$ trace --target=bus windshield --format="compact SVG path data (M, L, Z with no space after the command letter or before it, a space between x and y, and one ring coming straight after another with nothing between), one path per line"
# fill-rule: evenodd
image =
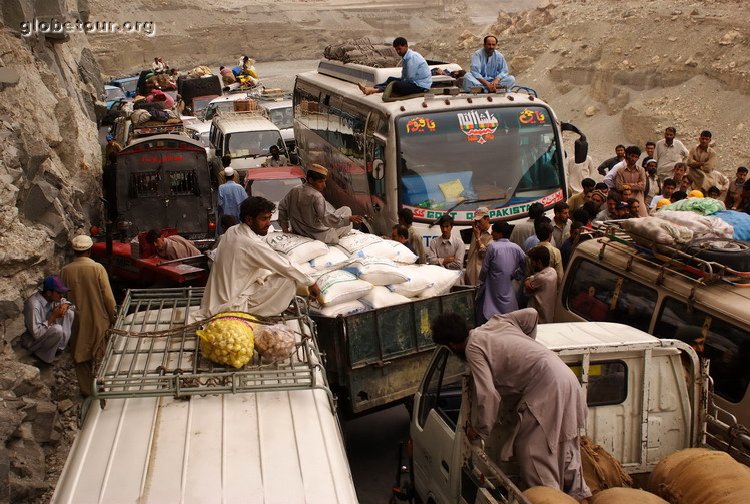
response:
M455 207L457 220L471 220L467 212L484 205L492 209L505 208L503 212L491 212L492 218L523 213L530 203L542 200L545 206L563 198L562 190L564 178L561 152L550 112L544 107L490 107L470 110L458 110L403 116L397 119L399 156L399 183L401 204L416 209L448 210ZM479 205L475 200L483 200Z

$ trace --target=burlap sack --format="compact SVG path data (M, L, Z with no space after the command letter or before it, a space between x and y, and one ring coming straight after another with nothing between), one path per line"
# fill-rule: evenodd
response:
M657 488L651 488L652 492L656 493L673 504L731 504L750 503L750 472L725 452L711 451L706 451L702 453L693 453L674 466L665 479Z
M658 495L662 495L658 490L659 486L665 483L670 479L670 474L678 464L699 454L708 453L710 450L702 448L689 448L674 453L662 459L652 472L649 479L648 488L650 491Z
M584 478L588 486L593 494L609 488L620 487L631 487L633 483L632 479L625 471L620 463L602 447L596 444L587 436L581 437L581 459Z
M541 486L540 486L530 488L523 492L523 495L533 504L577 504L577 501L563 492L557 489Z
M642 490L630 488L611 488L602 491L594 495L589 501L590 504L669 504L668 502L653 494Z

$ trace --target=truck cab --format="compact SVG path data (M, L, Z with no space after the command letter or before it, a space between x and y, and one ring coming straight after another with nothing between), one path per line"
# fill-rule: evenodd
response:
M643 481L661 459L677 450L704 445L708 403L708 375L694 350L684 342L656 338L633 327L612 323L563 323L538 325L537 340L558 354L578 378L586 396L589 409L585 433L615 457L636 481ZM413 474L415 491L424 503L449 503L510 502L529 503L520 493L517 466L512 462L503 462L497 457L501 441L512 432L517 415L514 409L519 398L504 397L497 423L490 437L481 445L471 444L465 434L465 428L470 421L474 398L471 378L464 363L446 347L438 347L416 394L410 434L413 445Z

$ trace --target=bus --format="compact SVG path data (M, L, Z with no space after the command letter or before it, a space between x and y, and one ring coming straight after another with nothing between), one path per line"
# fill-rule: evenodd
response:
M364 230L389 236L401 207L413 210L415 223L428 246L430 238L441 235L436 222L445 212L453 216L457 230L470 225L478 206L489 207L491 221L516 221L526 216L531 203L540 202L548 209L567 198L562 131L572 131L580 136L576 141L576 160L585 160L587 149L586 138L574 125L559 122L550 106L528 89L502 94L469 94L458 91L447 76L434 77L432 92L419 97L385 102L380 94L365 96L356 83L373 85L400 74L400 68L379 68L322 59L316 71L298 74L293 96L295 137L302 165L321 164L330 170L324 197L335 207L349 206L354 213L365 216ZM460 69L459 65L429 62L432 68L451 71Z

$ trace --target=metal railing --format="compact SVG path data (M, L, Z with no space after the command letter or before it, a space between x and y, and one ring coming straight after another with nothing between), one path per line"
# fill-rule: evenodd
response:
M295 349L288 358L265 365L256 353L249 363L238 369L217 364L203 357L200 350L200 339L195 332L206 321L191 323L191 315L199 308L204 288L191 288L130 290L126 296L107 344L104 358L95 377L93 399L169 396L184 398L196 395L316 389L325 390L333 410L334 404L314 338L313 327L301 298L295 299L292 310L279 317L264 322L286 323L295 326L298 339Z

